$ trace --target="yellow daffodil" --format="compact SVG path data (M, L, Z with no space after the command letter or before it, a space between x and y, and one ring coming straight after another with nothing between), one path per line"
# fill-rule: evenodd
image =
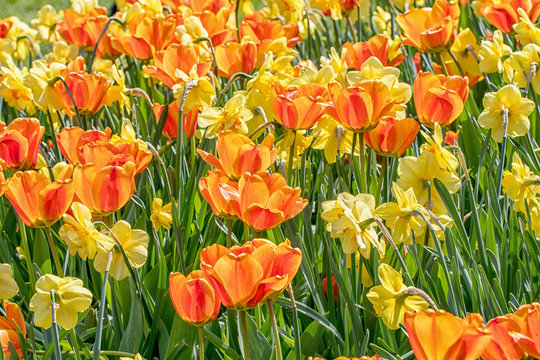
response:
M142 356L141 356L138 352L134 358L124 357L120 357L120 360L143 360Z
M15 296L18 292L18 286L13 278L12 267L8 264L0 264L0 300L5 300L10 299Z
M356 196L346 193L342 193L338 195L337 200L323 202L322 206L323 210L321 217L328 222L327 229L330 233L332 238L343 238L343 250L347 255L359 251L365 258L369 258L372 246L376 248L380 256L383 256L385 251L385 242L379 239L377 233L374 228L374 223L368 221L373 218L373 212L375 208L375 198L369 194L360 194Z
M518 154L514 152L511 172L510 170L505 170L502 182L503 190L514 203L514 210L520 212L526 212L524 201L530 202L540 194L540 176L534 174L527 165L522 162Z
M378 270L378 274L381 284L372 288L366 296L372 304L377 315L382 318L383 322L390 330L397 330L404 320L405 311L420 311L428 308L429 304L422 298L416 295L408 295L404 292L410 288L404 285L402 275L390 266L386 264L380 264Z
M78 202L74 202L71 206L73 216L66 214L63 215L64 224L59 230L59 235L62 240L66 242L72 256L78 253L79 257L84 260L88 258L93 259L99 249L104 252L110 250L114 244L113 240L104 234L97 231L92 221L92 215L89 209L84 205Z
M518 8L517 10L520 15L520 21L512 26L516 34L515 36L518 41L523 45L532 43L540 46L540 30L532 22L529 18L526 13L522 8Z
M389 36L391 35L391 21L392 17L390 13L380 6L377 6L375 11L372 16L372 21L377 31L377 33L382 34Z
M78 321L78 313L85 311L90 306L92 298L91 292L87 289L83 287L83 282L79 279L72 277L67 277L61 278L50 274L46 274L39 278L35 286L36 292L29 302L29 309L34 312L34 319L35 325L46 329L50 328L52 324L51 297L54 289L54 300L56 315L56 319L59 326L67 330L74 328Z
M311 144L313 140L313 136L307 135L307 131L303 130L296 131L288 131L283 139L276 143L275 148L277 152L277 159L284 161L287 169L289 168L291 146L293 146L294 141L294 150L293 167L298 168L301 164L302 156L306 150Z
M73 44L69 44L63 40L59 40L52 43L52 52L45 54L44 59L49 63L57 62L62 64L67 63L76 59L79 54L79 50L78 46Z
M335 48L331 48L331 52L329 58L321 57L321 66L329 66L332 68L335 75L335 80L341 84L342 86L346 86L348 84L347 75L347 71L348 67L344 59L338 53Z
M62 20L62 11L58 11L51 5L47 4L39 10L35 19L31 20L31 26L36 29L38 34L37 37L40 41L51 43L62 39L62 38L56 29L56 24Z
M438 165L446 170L450 171L454 171L459 167L459 163L456 157L449 151L443 147L444 143L444 139L442 133L441 127L436 123L432 132L432 136L422 132L422 134L426 140L426 143L421 146L421 152L429 151L435 155Z
M501 72L503 67L502 61L504 56L508 55L513 51L510 47L504 43L503 35L501 31L497 30L494 33L492 41L485 40L481 42L480 48L478 54L480 61L479 66L481 72L488 73Z
M150 218L154 228L157 232L161 226L166 229L169 230L172 223L171 208L173 204L169 203L163 206L163 201L159 198L154 198L152 204L152 212Z
M478 76L482 75L478 62L469 48L472 48L477 55L478 55L480 47L477 43L476 35L468 28L462 30L458 33L454 42L451 47L451 51L455 56L463 71L467 74ZM451 69L452 74L459 74L459 69L448 52L443 52L442 55L445 65Z
M353 132L344 128L333 118L329 116L323 116L319 122L316 125L314 133L315 135L315 140L312 146L315 149L320 149L324 150L325 159L330 164L335 163L338 152L338 145L339 147L339 155L342 156L347 153L351 154L352 148ZM358 153L358 145L355 153Z
M97 7L98 7L98 0L72 0L71 3L72 3L72 7L71 8L80 14L87 14L92 10Z
M505 82L512 83L521 88L525 88L529 82L536 93L540 93L540 77L537 72L533 73L530 73L531 65L540 63L540 54L539 56L540 46L531 43L524 46L522 50L514 52L505 60L504 65L503 78ZM529 79L529 74L534 75Z
M125 221L120 220L110 229L122 246L127 256L131 266L134 268L139 268L146 262L147 256L147 250L149 238L146 232L142 230L132 230L130 224ZM125 263L121 250L116 243L113 248L112 261L110 267L110 274L114 279L121 280L128 276L129 270ZM110 250L106 250L98 249L94 262L94 266L97 271L101 273L105 272L107 264L108 256Z
M537 241L540 241L540 197L537 197L532 203L533 205L530 210L531 222L531 230L535 232Z
M421 241L425 233L426 225L422 219L413 215L413 211L421 212L429 219L429 215L427 211L418 201L415 195L413 188L410 188L405 191L394 182L391 191L397 202L391 202L383 203L374 210L374 215L388 222L386 223L391 227L391 231L393 239L396 244L404 243L408 245L412 245L411 230L414 234L415 238Z
M35 106L31 90L24 85L24 79L28 74L28 69L24 67L20 69L12 63L7 67L0 67L0 95L8 104L16 109L25 111L31 114L35 114Z
M241 94L237 94L228 100L222 109L214 107L206 109L199 114L198 121L199 126L206 129L206 137L210 138L216 136L219 132L227 130L232 130L243 134L247 134L247 128L246 121L250 120L253 116L252 112L246 108L246 97Z
M479 124L486 129L492 129L492 139L501 143L504 134L503 117L503 108L508 109L507 135L512 137L525 135L529 129L530 123L528 116L533 112L535 106L533 101L522 97L519 89L514 85L507 85L495 92L491 92L486 94L483 100L484 109L478 119Z
M32 91L34 101L38 107L43 110L49 109L56 110L61 109L63 105L56 95L53 87L48 83L61 74L66 69L66 65L58 62L53 62L49 65L42 60L36 60L33 64L32 68L29 70L29 74L25 76L24 85Z
M188 74L186 74L179 69L177 69L175 75L180 78L183 82L173 85L173 94L180 102L184 96L184 111L190 110L194 107L210 107L214 100L216 92L215 87L207 76L199 77L197 71L197 65L194 65Z

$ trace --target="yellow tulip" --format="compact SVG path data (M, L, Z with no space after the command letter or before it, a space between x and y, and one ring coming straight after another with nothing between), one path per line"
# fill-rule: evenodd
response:
M52 323L51 300L51 293L54 289L54 299L56 315L56 319L59 326L67 330L74 328L78 321L78 313L85 311L90 306L92 298L91 292L87 289L83 287L83 282L79 279L71 277L67 277L61 278L50 274L46 274L39 278L35 286L36 292L30 301L29 305L29 309L34 312L34 321L37 326L47 329L51 327Z
M92 215L89 209L83 204L75 201L71 206L73 216L66 213L63 216L64 225L59 229L59 235L62 240L66 242L72 256L78 253L79 257L84 260L88 258L93 259L99 249L105 252L109 251L114 246L114 241L104 234L97 231L92 221Z
M11 298L15 296L18 292L18 286L12 276L13 276L12 270L10 264L0 264L0 300L6 300Z
M139 268L146 262L147 256L147 250L149 238L146 232L142 230L132 230L130 225L127 221L120 220L110 229L124 249L130 264L134 268ZM128 276L129 270L126 265L119 245L115 245L112 249L112 261L110 267L110 276L117 280L121 280ZM105 272L107 265L108 255L111 250L106 250L98 249L94 262L94 266L97 271L101 273Z
M170 229L172 223L171 208L173 204L169 203L163 206L163 201L159 198L154 198L152 204L152 212L150 218L151 221L155 230L158 231L160 227L162 227L168 230Z
M492 129L492 139L498 142L502 142L504 133L503 118L502 108L508 109L507 130L507 135L512 137L525 135L529 129L530 123L528 116L534 111L534 102L529 99L522 97L519 89L514 85L507 85L494 92L487 93L484 97L483 101L484 109L478 118L479 125L487 129Z
M377 315L382 318L385 325L392 330L398 329L400 324L404 323L404 316L406 311L420 311L428 308L429 304L422 298L416 295L408 295L404 292L410 288L403 284L403 279L400 273L399 273L390 266L386 264L380 264L378 270L378 274L381 284L374 287L368 292L367 297L372 304Z

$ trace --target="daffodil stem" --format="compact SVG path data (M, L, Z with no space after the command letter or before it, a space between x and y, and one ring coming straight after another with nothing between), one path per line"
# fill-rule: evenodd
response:
M437 55L438 61L439 61L442 68L446 76L449 76L448 70L445 65L442 57L442 53L440 52L438 52Z
M292 130L293 134L293 140L290 148L289 155L289 161L287 175L289 184L288 185L294 188L293 183L293 167L295 152L296 132L296 130Z
M78 343L77 336L74 329L71 329L70 333L71 335L71 341L74 354L76 360L80 360L81 359L80 352L80 348Z
M204 360L204 328L202 327L198 327L198 331L199 347L199 360Z
M57 324L56 317L56 304L55 300L56 296L56 291L52 290L50 294L51 298L51 317L53 337L54 347L55 358L58 360L62 359L61 355L61 351Z
M106 269L105 270L100 302L100 308L98 314L98 321L96 331L95 345L93 351L93 360L100 360L100 354L102 337L103 325L103 321L106 305L106 294L108 283L109 272L112 260L112 250L108 253Z
M60 260L58 256L58 254L51 231L49 227L48 226L45 230L46 235L47 239L56 269L58 276L63 277L64 277L63 269Z
M302 358L301 351L300 333L298 317L298 313L294 296L292 285L289 283L287 290L289 293L291 301L291 307L293 314L293 318L294 336L295 342L294 346L295 352L295 360L299 360Z
M456 57L452 51L450 50L452 49L448 49L448 53L456 65L457 68L459 72L461 77L465 77L465 73L463 69L459 63Z
M354 158L356 147L357 138L358 134L357 133L353 133L352 146L350 164L350 173L349 190L352 194L353 190L353 176L354 172L353 165ZM364 168L360 169L363 170L363 169Z
M232 232L233 220L229 219L227 219L226 222L227 232L226 241L226 245L229 249L232 245Z
M280 337L277 323L272 300L268 299L267 302L268 309L271 322L273 335L276 351L276 360L282 360L283 358L281 346L280 341Z
M381 198L382 185L385 181L386 176L387 172L388 162L388 157L384 156L382 158L382 162L381 169L378 181L377 190L375 195L376 199L376 204L379 204L379 202Z
M244 310L240 310L239 313L240 324L242 336L243 348L244 356L244 360L249 360L250 358L249 350L248 337L247 325L246 316L246 311Z
M367 171L365 163L365 158L364 139L363 134L357 134L358 137L359 135L359 146L361 170L361 187L360 192L367 192L366 183L367 185Z
M35 288L36 278L32 260L27 237L26 230L26 226L19 217L19 226L20 228L22 248L23 248L25 261L27 265L27 269L29 274L31 287L30 294L34 294Z
M496 194L500 194L501 190L503 176L504 172L507 143L507 134L508 124L509 112L507 108L503 107L502 114L503 136L502 140L500 158L499 171L497 185L498 190Z
M240 17L239 19L240 11L240 6L241 0L236 0L235 15L236 28L238 40L239 43L241 41L240 28Z
M437 305L436 305L431 297L424 291L418 288L414 287L410 287L404 291L404 293L410 296L418 296L425 300L429 305L431 309L437 311L438 309Z

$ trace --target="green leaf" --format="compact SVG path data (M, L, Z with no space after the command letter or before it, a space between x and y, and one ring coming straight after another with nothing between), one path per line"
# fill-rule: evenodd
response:
M126 328L120 344L119 350L128 352L137 353L140 345L143 339L143 314L142 309L139 298L135 293L135 291L132 291L132 298L130 314L128 324Z

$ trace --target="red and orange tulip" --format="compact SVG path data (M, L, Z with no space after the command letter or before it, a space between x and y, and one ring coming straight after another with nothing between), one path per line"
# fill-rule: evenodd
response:
M384 83L376 80L370 80L360 82L351 87L343 88L337 83L333 83L329 84L329 90L333 105L328 108L330 115L346 128L357 133L361 133L373 129L383 117L391 115L395 100L390 98L390 91Z
M461 318L442 310L436 311L428 309L416 313L410 312L405 313L405 318L404 322L409 338L410 343L417 360L475 360L481 355L488 345L492 335L486 330L482 326L483 319L481 315L473 313L468 315L466 318Z
M512 315L503 316L497 317L491 320L486 324L485 329L491 332L492 338L489 344L481 356L483 360L497 360L501 359L510 360L521 360L524 354L515 343L509 332L511 330L518 330L517 326L512 320Z
M524 305L518 308L513 315L510 316L515 325L514 330L509 326L510 335L519 349L530 356L536 358L540 358L540 303L536 302L535 303Z
M234 74L242 72L243 73L250 74L254 68L257 57L257 45L251 41L246 41L241 43L235 42L229 42L225 44L217 46L215 49L216 64L218 69L218 75L230 79Z
M420 72L414 82L413 87L413 93L415 105L419 121L432 129L436 123L443 127L450 125L462 112L468 95L468 79L457 76L451 76L437 75L427 72Z
M513 25L518 23L520 20L520 16L518 12L520 8L527 14L532 23L535 23L540 14L540 1L536 0L523 1L521 0L504 0L500 1L486 0L476 0L471 4L477 15L484 16L488 22L507 34L513 30Z
M276 245L265 239L256 239L241 246L234 246L230 249L218 244L213 245L202 250L200 257L202 270L207 276L224 306L239 310L252 308L261 302L270 299L274 301L292 280L296 274L302 261L302 254L299 249L291 247L288 240L276 246Z
M17 304L6 300L4 301L5 317L0 317L0 346L6 359L10 359L11 357L10 343L16 351L20 359L23 359L22 350L17 329L19 329L24 339L26 339L26 324L21 310Z
M113 165L109 165L101 168L93 164L76 165L73 175L73 182L75 187L76 199L90 209L93 214L100 215L108 215L124 206L130 199L134 192L135 188L134 178L136 173L136 165L130 161L121 166Z
M391 157L399 157L409 148L419 132L420 126L417 121L411 118L399 119L392 117L384 117L374 129L364 133L364 139L367 145L373 149L379 155Z
M249 137L230 131L226 131L219 134L216 147L218 158L202 150L198 149L197 151L204 161L215 168L221 171L233 181L237 181L246 172L254 174L268 169L274 163L277 154L276 150L272 149L274 140L273 135L268 135L260 145L256 145Z
M310 83L297 87L285 88L279 83L275 83L273 89L273 93L274 97L272 105L274 115L277 121L289 129L300 130L306 130L312 128L321 118L324 114L330 100L327 89L315 83Z
M185 81L183 77L178 75L179 73L189 74L191 70L194 66L199 77L206 75L211 67L211 59L201 56L199 45L191 44L173 44L164 50L156 52L153 59L154 65L143 66L143 71L145 75L153 77L159 80L171 89L174 85Z
M196 270L190 273L187 277L180 273L171 273L169 277L170 282L169 289L172 302L179 316L185 321L199 327L215 320L219 312L221 304L211 284L202 271Z
M7 179L3 186L4 193L18 214L26 225L32 227L49 227L61 218L68 209L72 202L75 190L74 183L69 179L58 179L51 183L48 177L40 172L32 171L26 171L24 172L18 172L12 177Z
M424 52L433 53L437 53L447 49L451 46L456 36L458 26L460 11L458 3L451 0L436 0L432 8L415 8L397 16L396 19L405 36L403 44L413 46Z
M178 127L179 105L178 101L175 101L169 104L165 122L163 129L163 134L171 139L176 139L178 134ZM197 127L197 123L199 111L198 107L194 107L182 115L183 121L183 131L185 134L187 139L191 139L195 134ZM161 118L162 113L164 110L166 105L162 105L155 103L152 108L158 123Z
M237 212L242 221L257 231L262 231L271 229L292 218L301 212L307 204L307 200L300 197L301 193L301 188L292 188L287 185L283 176L278 173L270 174L266 172L262 172L258 174L251 174L247 173L241 177L238 184L239 198L238 204L232 204L237 207Z
M79 148L86 145L100 142L104 142L108 143L110 141L111 133L111 128L106 128L103 130L84 130L79 127L75 126L70 128L64 127L56 136L57 142L62 155L67 159L70 164L74 164L81 163Z
M348 67L351 67L360 70L364 62L371 57L376 57L385 66L396 66L400 64L404 61L404 56L398 49L401 44L396 41L396 45L392 45L389 38L386 35L378 34L363 42L358 42L354 44L346 43L342 46L342 56Z
M202 177L199 181L199 190L204 199L208 202L215 215L227 219L237 219L239 214L238 213L237 206L233 206L233 204L237 204L239 196L237 183L232 182L224 173L217 169L208 172L206 177Z
M236 29L227 22L234 10L232 6L234 6L233 4L229 4L226 6L221 8L217 11L204 10L198 14L201 23L208 33L213 45L216 46L223 44L229 41L237 40Z
M17 118L7 125L0 123L0 159L3 160L3 169L11 170L15 171L33 169L36 165L38 158L39 146L44 134L45 128L41 126L39 120L32 118Z

